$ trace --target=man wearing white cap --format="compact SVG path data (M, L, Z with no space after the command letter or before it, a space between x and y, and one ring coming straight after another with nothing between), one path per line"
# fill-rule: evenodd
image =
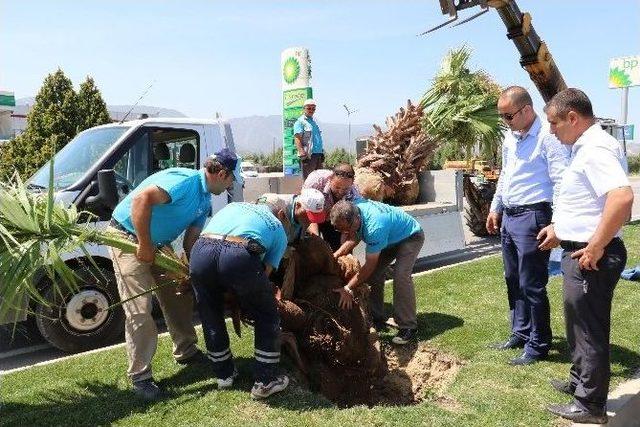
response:
M313 118L316 108L316 102L312 99L307 99L304 104L304 112L296 121L293 127L294 135L294 139L300 161L304 180L312 171L323 168L324 156L324 152L321 132L317 124Z
M292 243L300 239L311 223L316 224L325 222L326 218L326 213L324 209L325 197L319 190L313 189L303 189L300 195L290 194L265 193L255 201L259 204L263 203L269 205L273 211L277 212L281 210L285 212L289 222L289 227L285 226L285 230L288 238L288 242Z

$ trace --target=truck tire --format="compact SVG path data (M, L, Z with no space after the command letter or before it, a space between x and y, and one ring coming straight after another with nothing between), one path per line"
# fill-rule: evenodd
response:
M48 281L43 282L42 295L49 304L37 303L34 311L37 327L42 336L52 345L61 350L72 353L84 351L105 346L121 341L123 336L125 317L122 307L117 306L108 311L106 308L119 301L119 296L114 273L108 269L82 266L75 270L78 288L73 290L62 287L61 292L56 293Z

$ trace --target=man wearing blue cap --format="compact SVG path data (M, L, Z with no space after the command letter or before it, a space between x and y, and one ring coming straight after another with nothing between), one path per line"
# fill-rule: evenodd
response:
M199 235L211 210L211 194L219 194L231 188L234 181L242 182L240 171L240 160L229 150L225 148L206 160L203 169L170 168L149 176L121 201L114 210L109 230L124 235L139 245L136 254L125 253L115 248L109 248L121 299L125 300L141 295L124 303L126 348L128 357L128 376L132 380L135 393L146 399L156 399L159 395L159 389L152 377L151 362L157 346L157 330L152 314L152 297L148 291L156 286L156 278L163 273L152 266L158 247L169 245L184 232L183 247L187 255ZM178 363L186 364L203 360L202 354L196 346L197 338L192 322L193 300L191 295L176 295L174 287L161 287L154 292L160 304L173 344L173 355Z

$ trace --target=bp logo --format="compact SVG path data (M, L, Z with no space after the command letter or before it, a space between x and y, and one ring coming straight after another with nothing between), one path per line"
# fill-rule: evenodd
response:
M610 82L613 86L621 88L631 86L632 84L630 77L625 71L620 69L616 67L610 70L609 78Z
M297 59L293 57L289 57L285 62L283 68L283 78L287 84L291 84L296 81L299 76L300 72L300 67L299 63Z

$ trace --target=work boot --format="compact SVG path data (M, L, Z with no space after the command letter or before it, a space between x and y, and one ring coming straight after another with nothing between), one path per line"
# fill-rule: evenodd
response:
M133 390L136 395L146 400L157 400L160 396L160 390L159 388L152 378L133 382Z
M237 378L239 374L238 370L234 367L233 371L230 377L224 379L218 378L216 378L217 386L218 384L218 389L228 389L232 387L234 382L235 378Z

